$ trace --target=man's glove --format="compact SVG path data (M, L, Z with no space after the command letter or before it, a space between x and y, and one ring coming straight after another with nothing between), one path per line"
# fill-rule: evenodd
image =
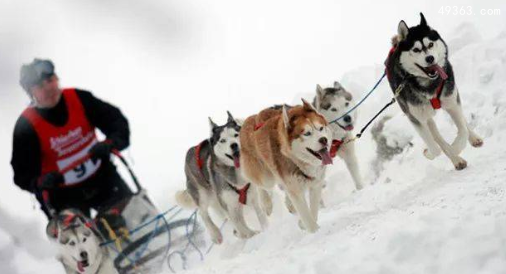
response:
M111 143L107 141L103 141L105 142L100 142L94 145L89 151L91 158L95 161L99 159L106 160L109 158L111 153L113 149L113 147Z
M41 177L39 182L38 187L44 190L54 189L58 187L60 185L64 183L64 177L61 173L54 171L53 171Z

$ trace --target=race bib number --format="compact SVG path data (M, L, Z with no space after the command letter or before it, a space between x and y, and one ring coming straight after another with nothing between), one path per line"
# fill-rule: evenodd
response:
M87 179L95 173L100 168L101 164L101 160L92 161L92 159L88 159L68 172L64 173L65 185L71 185L79 183ZM96 141L91 143L85 148L78 153L64 159L59 160L57 163L59 170L62 170L75 163L75 162L85 158L90 148L96 143Z

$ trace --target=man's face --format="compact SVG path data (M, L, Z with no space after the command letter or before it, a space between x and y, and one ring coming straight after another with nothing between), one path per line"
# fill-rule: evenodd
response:
M35 103L37 107L44 108L51 108L55 106L59 102L61 95L61 91L59 87L59 80L55 74L49 78L45 80L43 80L40 84L36 85L31 88L31 93L33 97Z

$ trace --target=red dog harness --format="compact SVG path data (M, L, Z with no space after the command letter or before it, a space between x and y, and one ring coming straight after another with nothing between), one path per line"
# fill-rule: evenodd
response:
M334 139L332 142L330 152L330 156L333 158L335 158L340 147L344 142L345 141L341 140Z
M239 189L229 183L226 183L239 195L238 199L240 203L245 205L247 202L247 195L251 184L250 183L246 184L243 188ZM204 162L200 155L202 147L206 141L202 141L196 148L195 152L195 156L196 162L201 174L206 181L203 171L203 168Z
M442 80L438 86L436 90L436 93L434 97L429 100L433 109L437 110L441 108L441 101L440 99L444 85L446 81L447 76L440 75L442 78ZM390 50L387 58L385 62L385 67L388 63L388 61L396 50L396 46L393 46ZM392 76L390 71L387 66L386 70L387 76L390 82Z

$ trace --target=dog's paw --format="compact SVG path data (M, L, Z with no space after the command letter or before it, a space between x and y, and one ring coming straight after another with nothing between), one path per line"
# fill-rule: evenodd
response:
M315 223L309 226L311 227L307 228L303 223L302 220L299 220L298 223L300 229L306 231L310 232L311 233L315 233L319 228L318 224Z
M254 236L259 233L257 231L253 231L251 230L247 231L244 233L240 233L238 230L234 229L233 232L234 236L241 239L248 239Z
M467 163L466 160L463 159L459 157L459 160L454 164L457 171L458 170L462 170L466 168L467 167Z
M297 211L296 210L291 201L287 196L285 199L285 203L286 207L291 214L296 214Z
M482 147L484 143L483 139L479 138L474 138L476 139L471 140L471 142L470 142L473 147L478 148L478 147Z
M432 152L428 149L424 149L423 153L426 158L430 160L434 160L435 158L441 154L441 150L435 151L437 152Z

